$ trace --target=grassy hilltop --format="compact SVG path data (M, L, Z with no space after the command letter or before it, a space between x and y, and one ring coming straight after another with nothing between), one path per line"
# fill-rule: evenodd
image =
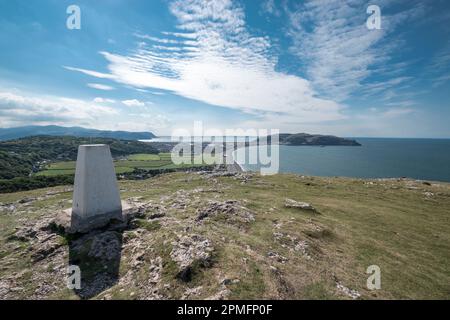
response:
M136 141L120 140L109 138L81 138L66 136L33 136L9 141L0 141L0 179L11 179L21 177L27 177L38 171L43 164L64 161L74 161L77 157L78 146L84 144L109 144L112 156L117 157L140 153L153 154L158 154L158 150L148 144Z
M89 234L81 237L69 237L52 229L48 222L61 209L70 207L71 189L63 186L17 193L0 194L0 299L92 298L97 299L247 299L264 298L287 299L414 299L450 299L450 185L443 183L427 183L409 180L371 180L305 177L294 175L260 176L255 173L171 173L140 181L119 181L122 199L141 204L142 209L126 227ZM65 272L68 263L80 265L82 272L82 289L75 291L66 288ZM381 269L382 289L370 292L366 287L366 267L377 264ZM286 207L286 199L310 203L317 211Z
M121 140L109 138L100 138L61 136L33 136L9 141L0 141L0 193L23 191L60 185L73 184L75 169L75 161L77 157L78 146L82 144L108 144L115 164L116 173L121 176L125 175L139 177L146 175L152 175L168 171L183 170L187 168L201 168L208 164L181 164L177 165L172 162L170 151L174 144L167 143L145 143L137 141Z

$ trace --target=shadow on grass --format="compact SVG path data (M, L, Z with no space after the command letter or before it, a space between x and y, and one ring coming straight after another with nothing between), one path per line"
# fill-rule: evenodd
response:
M80 267L81 277L81 285L80 289L74 289L74 292L82 299L89 299L96 296L100 293L115 285L118 281L122 247L123 233L116 231L100 231L87 234L69 242L69 265L74 265Z

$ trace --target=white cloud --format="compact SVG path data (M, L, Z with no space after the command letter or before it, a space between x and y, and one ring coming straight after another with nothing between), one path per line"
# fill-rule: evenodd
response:
M168 44L179 44L180 42L180 41L168 39L164 39L141 34L133 34L137 37L141 39L148 40L159 43Z
M446 74L448 75L444 75L436 77L433 81L432 87L435 88L440 86L444 84L446 84L450 82L450 74Z
M129 100L123 100L122 103L127 106L130 107L141 107L145 106L145 103L140 101L136 99L133 99Z
M406 107L416 105L417 103L416 101L412 100L400 100L402 101L397 101L386 103L386 106L402 107Z
M0 117L2 123L15 124L28 124L32 123L37 124L84 124L93 123L101 119L116 115L117 111L112 108L103 106L95 103L82 100L64 97L54 96L34 95L15 90L0 90Z
M355 121L362 125L371 123L372 124L385 125L382 123L391 119L393 120L397 118L405 119L410 118L410 116L419 112L415 109L410 107L413 103L406 102L404 103L400 102L398 103L393 103L386 107L373 107L369 108L366 112L359 113L355 115Z
M392 88L401 85L409 86L407 84L415 79L411 77L407 77L403 76L404 77L397 77L382 81L366 84L362 87L360 91L363 95L368 96L379 94L385 91L387 95L385 100L389 100L399 95L399 90L393 91L392 92Z
M279 16L281 15L281 12L277 7L275 0L266 0L262 2L261 7L264 12L278 17Z
M336 0L309 0L288 13L290 24L290 35L293 40L292 53L298 56L306 66L306 73L316 89L325 96L341 101L345 100L352 94L364 88L363 81L381 69L391 63L390 58L391 53L402 44L397 38L391 39L395 42L388 43L384 41L388 35L392 36L398 24L408 22L424 13L424 4L411 1L398 0L410 9L389 16L384 10L394 3L387 0L375 3L381 6L382 30L368 30L365 23L367 18L366 9L371 1L363 0L340 1ZM402 66L393 67L398 71ZM390 88L382 86L380 90Z
M391 118L405 115L410 114L415 112L415 110L410 108L392 108L382 113L383 116L386 117Z
M144 127L155 129L165 129L169 127L172 123L171 120L164 115L160 114L154 114L142 113L140 114L130 114L130 116L132 116L136 118L141 120L140 124L143 128ZM134 122L134 125L136 125L136 122ZM133 127L133 125L132 125L128 127Z
M113 99L98 97L97 97L93 99L93 102L98 103L113 103L117 102Z
M181 96L214 105L254 112L271 113L273 116L283 114L292 121L307 122L341 119L343 106L331 100L319 98L309 82L301 77L276 71L277 60L272 51L271 43L267 37L255 37L248 32L245 25L243 8L229 0L215 0L211 1L190 0L172 2L169 9L179 22L177 28L183 32L173 33L164 33L167 38L156 39L149 36L147 40L172 47L176 43L180 44L180 51L155 49L152 45L139 45L130 55L122 55L105 52L101 52L108 62L109 74L67 66L67 69L100 78L106 78L141 89L150 88L170 91Z
M102 105L105 103L117 103L115 100L98 97L88 101L58 96L40 95L32 93L20 91L16 89L0 88L0 125L3 127L12 127L26 125L46 125L79 126L108 130L147 131L153 131L156 129L166 129L172 122L164 115L148 110L136 109L144 112L136 113L121 113L120 109ZM136 100L129 100L132 103L140 102Z
M87 83L87 86L95 89L107 91L114 90L115 88L111 86L102 84L94 83Z
M442 47L432 58L429 65L427 67L426 71L426 75L431 78L432 85L433 89L450 82L450 74L449 76L450 68L450 40L447 41Z
M62 66L67 70L80 72L84 74L98 78L107 79L113 79L114 77L112 75L105 73L89 70L80 68L76 68L68 66Z

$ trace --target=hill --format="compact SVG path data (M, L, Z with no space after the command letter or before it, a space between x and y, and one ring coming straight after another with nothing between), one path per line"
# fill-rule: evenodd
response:
M35 172L43 162L62 161L76 160L78 147L81 144L106 144L110 145L111 152L113 157L122 156L132 154L156 154L159 152L154 147L148 144L136 141L120 140L109 138L85 138L65 136L61 137L49 136L34 136L14 140L4 141L0 141L0 179L9 179L19 177L27 177L31 172Z
M283 299L450 299L450 184L432 183L402 179L380 179L372 180L308 177L293 175L260 176L256 174L205 172L200 173L171 173L140 181L120 181L121 197L136 208L134 215L126 225L112 225L109 229L70 237L54 227L53 220L58 211L71 206L71 186L65 186L0 195L0 299ZM82 282L80 291L66 288L66 269L69 264L80 266ZM375 264L381 268L381 290L368 291L366 268ZM301 201L309 203L315 210L302 209Z
M302 133L296 134L279 134L279 144L284 145L300 146L304 145L309 146L361 146L361 144L354 140L328 135L322 135Z
M96 138L94 137L110 138L126 140L148 140L156 137L152 132L138 132L116 131L110 131L90 129L79 127L65 127L52 125L50 126L29 126L10 128L0 128L0 140L8 140L21 138L31 136L47 135L50 136L64 136L85 137L89 137Z

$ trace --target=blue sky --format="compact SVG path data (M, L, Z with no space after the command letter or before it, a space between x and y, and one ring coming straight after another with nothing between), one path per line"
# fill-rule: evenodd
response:
M443 0L418 1L410 0L291 1L287 0L243 1L221 0L151 0L66 1L60 0L12 1L0 0L0 127L54 124L68 126L75 125L102 129L140 131L149 130L161 135L169 135L176 128L192 128L194 121L202 121L205 128L255 128L278 129L284 132L303 132L333 134L345 136L404 137L427 137L450 138L450 2ZM74 4L81 8L81 30L70 30L66 27L67 7ZM381 10L381 30L369 30L366 26L368 5L378 5Z

